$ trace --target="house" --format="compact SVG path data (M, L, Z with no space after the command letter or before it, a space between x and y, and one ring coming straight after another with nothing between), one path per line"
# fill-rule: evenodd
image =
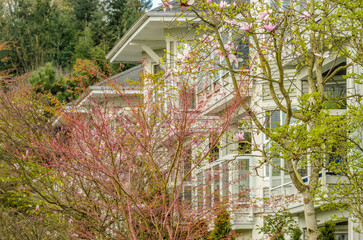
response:
M248 114L242 109L236 108L229 122L229 126L222 136L215 139L211 135L210 142L213 147L209 150L210 157L200 165L192 175L192 182L189 186L189 194L184 193L183 197L196 200L195 208L201 208L212 205L222 198L233 199L234 205L230 207L232 227L239 235L239 239L258 239L263 237L258 228L263 225L266 215L274 213L274 209L266 203L266 199L283 196L298 196L286 207L303 232L303 238L307 239L304 211L304 205L302 199L287 173L268 164L256 149L261 148L268 149L272 141L268 136L258 131L254 125L241 129L240 120L249 120ZM179 39L192 40L198 26L204 25L195 15L174 2L171 10L165 11L160 7L147 12L139 18L107 55L108 59L112 62L131 63L139 63L141 59L145 59L143 66L145 72L155 74L161 71L168 73L169 69L177 65L180 53L188 47L188 43ZM233 104L237 105L231 77L226 71L216 71L214 77L192 89L194 94L189 95L193 99L195 107L207 117L213 117L217 118ZM273 97L282 98L284 93L279 90L273 93L265 81L257 79L248 83L252 87L250 92L244 96L244 103L255 103L254 108L255 113L267 127L273 129L286 120L286 114L277 107ZM336 210L323 211L315 205L317 222L319 226L336 214L340 214L341 218L336 221L336 231L335 235L337 239L363 239L363 235L355 232L354 228L358 225L347 211L340 212ZM309 93L308 72L306 68L301 68L297 74L296 70L300 59L291 59L290 63L283 66L288 80L293 79L294 86L289 88L288 94L291 99L292 110L299 107L298 97ZM334 80L326 83L323 90L328 94L340 94L345 96L349 93L362 92L362 86L354 83L352 79L343 77L348 72L357 71L352 68L347 68L335 75ZM323 60L322 69L324 76L335 70L340 66L348 65L349 59L333 55ZM325 186L335 183L339 177L324 170L319 173L320 185ZM307 167L298 169L303 181L308 183L311 169ZM285 167L284 158L274 157L269 160L277 166ZM333 114L338 115L345 111L341 106L332 106L329 111ZM254 50L249 48L248 44L242 44L241 52L253 54ZM97 93L102 84L92 88L91 92ZM273 64L274 76L278 76L278 67ZM243 141L236 141L236 134L242 134ZM180 25L173 25L177 18ZM218 199L213 198L211 194L218 195ZM148 102L153 99L144 97ZM194 188L190 194L190 187ZM253 198L254 204L250 203Z

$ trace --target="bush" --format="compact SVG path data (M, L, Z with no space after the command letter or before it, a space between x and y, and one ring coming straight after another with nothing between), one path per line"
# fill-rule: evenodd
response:
M324 224L320 229L319 227L320 235L320 240L334 240L336 239L334 234L335 232L335 225L334 221L328 221L324 223Z
M221 211L216 217L214 221L214 228L212 232L211 231L211 236L210 238L211 240L234 239L234 237L232 237L232 233L230 219L230 215L227 211L226 209L222 209Z

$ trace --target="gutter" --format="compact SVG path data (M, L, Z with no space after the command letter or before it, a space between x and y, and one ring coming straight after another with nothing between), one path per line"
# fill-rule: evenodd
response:
M177 20L179 12L161 12L151 11L143 14L131 27L125 34L116 44L106 55L106 59L111 60L122 46L126 43L139 28L151 17L160 17L160 22L162 21L164 17L172 17ZM183 13L183 18L190 17L196 17L194 13L188 12L190 13L185 12L187 13Z

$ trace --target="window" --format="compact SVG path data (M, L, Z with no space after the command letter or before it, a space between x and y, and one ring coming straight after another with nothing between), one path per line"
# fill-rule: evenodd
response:
M324 87L324 94L326 99L323 104L328 109L346 109L347 105L346 98L346 82L338 82L332 83L328 82Z
M241 154L251 154L252 150L252 146L251 133L247 132L244 133L244 138L243 140L238 142L238 153Z
M180 92L180 98L179 96L180 103L180 107L184 108L185 107L188 109L194 109L196 106L196 102L195 98L196 98L195 90L193 87L183 86Z
M217 165L213 167L213 172L214 190L213 195L214 193L214 204L218 203L220 199L220 165Z
M153 67L153 74L157 74L161 72L162 74L163 72L163 71L159 64L154 64Z
M229 173L228 162L223 162L222 165L222 195L224 199L228 200L229 190Z
M266 114L266 127L271 128L275 128L279 125L284 123L285 118L286 114L283 112L279 110L275 110L271 111L267 111Z
M209 145L210 149L210 161L214 161L218 159L219 157L219 144L217 140L218 136L217 134L211 134L210 137Z
M190 186L184 186L183 189L183 194L184 200L187 204L191 204L192 196L192 187Z
M212 184L211 173L211 169L207 169L205 172L205 184L206 200L206 204L205 202L207 208L209 208L211 207L212 199Z
M191 169L191 149L187 149L189 150L186 150L184 159L183 168L184 175L186 175ZM185 180L187 181L191 181L191 174L189 174Z
M331 174L341 174L345 169L345 158L341 157L346 155L346 152L344 148L346 145L346 143L342 143L341 145L332 147L332 152L334 153L328 154L327 159L326 168L328 173Z
M199 172L197 175L197 206L199 211L201 211L203 208L203 203L204 199L203 192L203 172Z
M242 59L242 62L239 62L238 66L237 67L234 63L233 65L234 70L235 69L239 69L243 66L247 68L248 68L249 64L248 62L249 58L249 41L248 37L246 38L242 38L238 40L237 45L237 58Z
M249 187L250 189L249 182L249 160L247 159L239 159L238 162L238 191L239 197L242 202L245 202L249 200Z

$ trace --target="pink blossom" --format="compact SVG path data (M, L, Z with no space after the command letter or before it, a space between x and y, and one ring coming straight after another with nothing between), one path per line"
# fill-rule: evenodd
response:
M222 9L229 6L229 3L228 5L226 1L221 1L219 5L219 8Z
M247 23L241 27L240 30L248 32L251 30L251 25L248 23Z
M137 145L139 146L137 148L138 152L141 152L142 150L143 149L141 145Z
M234 2L233 5L233 9L236 9L236 2Z
M184 49L183 53L183 57L185 58L189 58L190 56L189 52L190 50L188 47Z
M277 27L277 23L276 25L271 25L273 24L270 23L266 24L264 27L263 25L263 29L272 33L276 28Z
M259 15L258 19L261 21L262 20L268 21L269 16L268 13L269 12L260 12Z
M311 16L309 12L308 11L304 11L303 14L303 18L306 20L308 20Z
M240 61L240 59L235 56L237 55L233 54L228 54L228 59L229 57L230 61L234 63L237 68Z
M244 133L243 132L241 133L237 133L236 136L237 140L240 141L244 140Z
M174 134L175 133L175 129L172 125L169 129L169 133L172 134Z
M29 154L29 150L26 150L26 156L27 158Z
M209 36L205 35L204 34L202 39L204 44L212 42L211 41L211 40Z
M209 4L211 4L212 0L207 0L205 1Z
M227 20L225 21L227 25L236 25L236 21L233 20L229 21Z
M39 205L37 205L36 204L35 211L38 211L39 209Z
M161 3L158 4L161 5L162 5L164 10L164 12L168 9L172 10L171 9L174 7L168 2L170 1L164 1Z

